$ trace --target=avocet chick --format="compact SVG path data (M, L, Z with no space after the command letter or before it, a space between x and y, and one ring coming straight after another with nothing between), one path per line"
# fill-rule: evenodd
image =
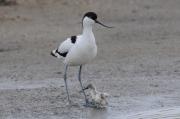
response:
M90 89L90 95L92 102L93 105L97 108L104 108L108 105L107 98L109 95L109 94L102 92L97 91L95 86L93 84L89 84L85 89L84 87L84 90L89 89Z

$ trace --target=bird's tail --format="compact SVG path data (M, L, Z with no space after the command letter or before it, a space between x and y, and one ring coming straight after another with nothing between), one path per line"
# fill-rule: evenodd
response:
M60 54L56 51L58 50L56 49L51 51L51 55L57 58L61 58Z

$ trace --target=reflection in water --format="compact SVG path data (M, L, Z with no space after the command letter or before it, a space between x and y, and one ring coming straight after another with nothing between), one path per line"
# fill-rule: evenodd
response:
M89 108L85 108L82 110L82 114L80 118L80 119L112 119L110 118L109 118L108 111L108 109L101 109Z
M87 118L88 117L87 119L108 119L108 114L107 109L89 109L88 112Z

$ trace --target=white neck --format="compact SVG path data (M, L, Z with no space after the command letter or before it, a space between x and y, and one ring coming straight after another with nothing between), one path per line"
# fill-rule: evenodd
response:
M84 25L82 33L82 35L84 38L84 42L85 42L89 44L93 44L94 47L94 43L96 46L96 43L93 31L92 30L93 25Z
M87 26L83 26L83 35L88 34L93 34L92 29L92 25L85 25Z
M90 43L91 44L96 44L96 43L95 39L94 34L92 31L92 25L90 26L86 26L83 28L83 32L82 35L86 38L84 38L86 42Z

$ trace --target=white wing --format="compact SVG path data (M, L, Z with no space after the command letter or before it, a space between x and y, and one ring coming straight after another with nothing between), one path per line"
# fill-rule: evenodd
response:
M70 38L66 38L68 39L64 41L59 45L58 50L60 53L65 53L69 51L74 44L72 43Z
M59 45L58 48L52 51L51 54L52 55L58 58L63 57L65 57L69 51L72 47L77 41L78 40L80 39L81 35L79 35L75 37L77 38L73 40L75 40L76 41L72 41L72 37L70 38L68 38Z

